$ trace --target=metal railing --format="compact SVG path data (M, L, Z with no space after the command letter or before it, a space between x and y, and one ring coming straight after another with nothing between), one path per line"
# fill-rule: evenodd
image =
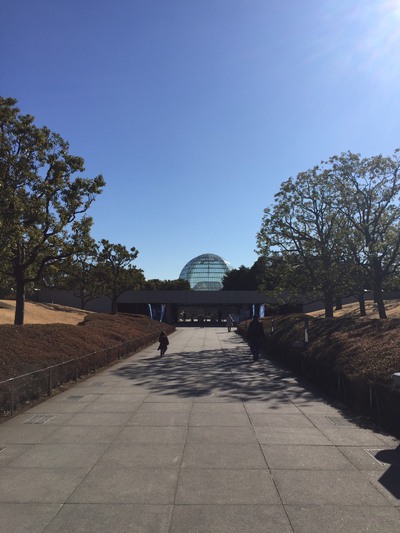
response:
M19 407L52 395L54 390L64 384L78 381L78 379L129 355L134 353L152 343L157 341L159 333L157 332L120 343L105 349L94 352L31 372L4 380L0 382L0 417L13 416Z

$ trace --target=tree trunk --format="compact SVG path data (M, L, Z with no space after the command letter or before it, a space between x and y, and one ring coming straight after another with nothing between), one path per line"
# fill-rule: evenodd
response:
M23 277L20 275L16 275L16 305L15 314L14 325L24 325L24 316L25 294L25 283Z
M381 288L374 288L374 298L378 308L379 319L386 319L387 317L385 307L382 290Z
M81 290L79 295L80 301L80 309L83 310L84 310L87 302L86 297L85 290Z
M366 315L365 297L364 293L360 293L359 297L359 301L360 317L365 317Z
M334 314L334 309L333 311L334 303L334 299L332 291L329 289L330 290L325 290L324 298L325 306L325 318L333 318Z
M382 285L383 277L381 264L377 258L373 259L374 275L374 279L373 288L374 300L377 304L379 317L381 319L385 319L387 318L383 296L383 289Z

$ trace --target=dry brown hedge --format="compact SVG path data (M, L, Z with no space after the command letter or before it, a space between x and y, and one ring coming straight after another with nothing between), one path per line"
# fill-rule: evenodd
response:
M143 315L115 315L94 313L86 316L82 323L78 325L52 324L28 324L23 326L5 325L0 325L0 381L94 352L111 347L123 342L159 332L163 329L170 333L174 328L162 323L153 321Z
M346 317L329 319L308 317L309 333L309 346L302 356L307 360L313 361L322 367L327 367L353 381L383 384L391 386L393 380L392 373L400 371L400 319L396 318L383 320L364 318L352 318ZM274 333L271 335L272 317L261 319L265 331L274 345L283 355L290 354L295 357L296 352L293 348L294 342L304 340L304 325L305 315L299 314L274 317ZM245 332L245 322L240 328Z

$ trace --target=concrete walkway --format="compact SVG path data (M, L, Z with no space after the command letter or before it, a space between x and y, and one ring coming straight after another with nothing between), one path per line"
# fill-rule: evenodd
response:
M1 425L0 432L0 532L92 533L155 532L164 533L250 533L400 532L400 449L398 441L375 428L366 426L340 408L324 401L316 391L266 360L252 364L248 348L239 336L222 328L182 328L170 336L170 347L165 357L160 359L154 345Z

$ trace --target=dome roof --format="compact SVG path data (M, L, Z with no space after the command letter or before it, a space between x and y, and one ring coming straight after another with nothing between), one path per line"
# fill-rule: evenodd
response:
M181 272L179 278L187 280L193 290L208 290L210 291L221 290L223 287L222 281L224 277L229 271L230 269L227 262L218 255L207 253L198 256L189 261L184 267Z

